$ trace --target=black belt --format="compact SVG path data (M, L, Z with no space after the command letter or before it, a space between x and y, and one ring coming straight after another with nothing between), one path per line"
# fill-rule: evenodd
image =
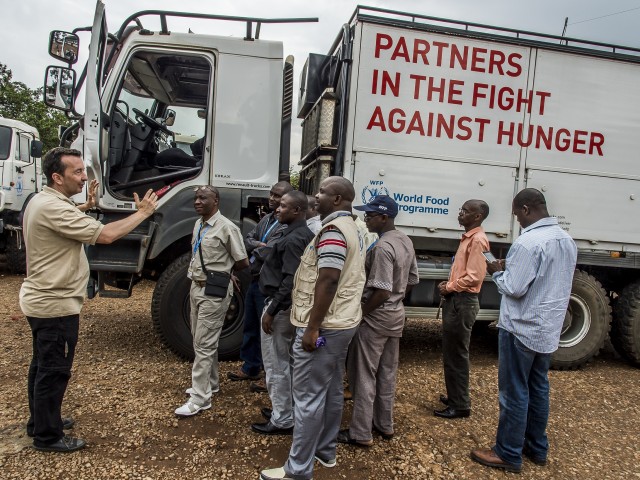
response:
M478 294L479 293L467 292L451 292L451 295L462 296L469 296L467 297L476 296L477 298Z

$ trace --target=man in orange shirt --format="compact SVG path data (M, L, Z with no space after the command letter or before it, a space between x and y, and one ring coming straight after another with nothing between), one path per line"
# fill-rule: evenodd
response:
M469 346L472 327L479 309L478 295L486 273L486 260L482 253L489 250L489 243L481 225L490 212L487 203L481 200L467 200L459 211L458 222L465 229L451 269L449 280L441 282L438 287L443 299L443 358L444 372L447 395L440 395L440 401L446 405L445 409L433 411L435 416L450 419L470 416L469 379Z

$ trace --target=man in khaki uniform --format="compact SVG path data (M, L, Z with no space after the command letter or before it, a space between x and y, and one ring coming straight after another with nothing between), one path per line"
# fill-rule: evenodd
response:
M192 387L186 390L190 397L186 403L174 411L177 416L191 416L211 407L211 395L219 390L218 354L218 344L225 317L233 292L233 284L229 280L225 296L211 296L205 294L207 272L222 272L228 274L246 268L249 264L241 232L234 224L219 212L219 193L216 187L202 186L195 190L194 209L202 218L195 222L192 240L192 257L187 276L192 280L190 293L191 313L191 327L195 357L192 369Z
M158 198L150 189L142 200L134 193L137 211L124 219L104 225L79 210L70 197L82 192L87 178L81 154L78 150L57 147L46 153L43 160L43 169L48 184L31 200L25 211L23 228L27 257L27 275L20 291L20 306L30 325L33 337L33 356L29 370L28 389L30 416L27 426L27 435L34 437L34 448L44 451L67 452L81 449L87 444L84 440L64 435L63 428L72 428L73 419L61 419L61 405L71 372L79 326L79 314L83 304L89 275L89 267L83 244L110 243L127 234L154 213ZM85 204L82 208L94 206L97 183L92 182L90 193L90 205Z

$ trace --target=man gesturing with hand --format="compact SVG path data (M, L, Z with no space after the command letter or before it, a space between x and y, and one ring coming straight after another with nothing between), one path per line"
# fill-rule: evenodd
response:
M61 418L61 406L70 376L78 336L80 311L82 307L89 277L89 266L83 244L108 244L124 236L153 214L157 205L157 196L149 189L142 200L134 193L137 211L124 219L104 225L81 211L96 205L94 198L80 208L69 198L83 191L87 178L83 160L78 150L57 147L47 152L43 159L43 169L48 185L30 201L25 211L23 226L27 257L27 275L20 291L20 305L31 327L33 339L33 355L28 375L29 419L27 425L27 434L34 438L33 445L38 451L69 452L83 448L87 444L84 440L64 435L63 430L73 426L74 420ZM95 198L98 183L93 181L89 193Z

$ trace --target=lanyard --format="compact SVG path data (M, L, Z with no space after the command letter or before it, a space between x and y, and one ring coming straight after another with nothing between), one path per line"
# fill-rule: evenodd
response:
M374 248L378 241L382 236L382 234L379 234L375 241L368 247L366 253L367 253L372 249Z
M203 238L207 230L209 229L210 225L208 225L203 229L203 223L201 223L200 228L198 232L197 240L193 248L193 255L195 255L199 248Z
M265 238L266 240L269 234L275 226L279 223L277 219L276 219L274 223L268 228L262 237L261 240L262 243L265 243Z

